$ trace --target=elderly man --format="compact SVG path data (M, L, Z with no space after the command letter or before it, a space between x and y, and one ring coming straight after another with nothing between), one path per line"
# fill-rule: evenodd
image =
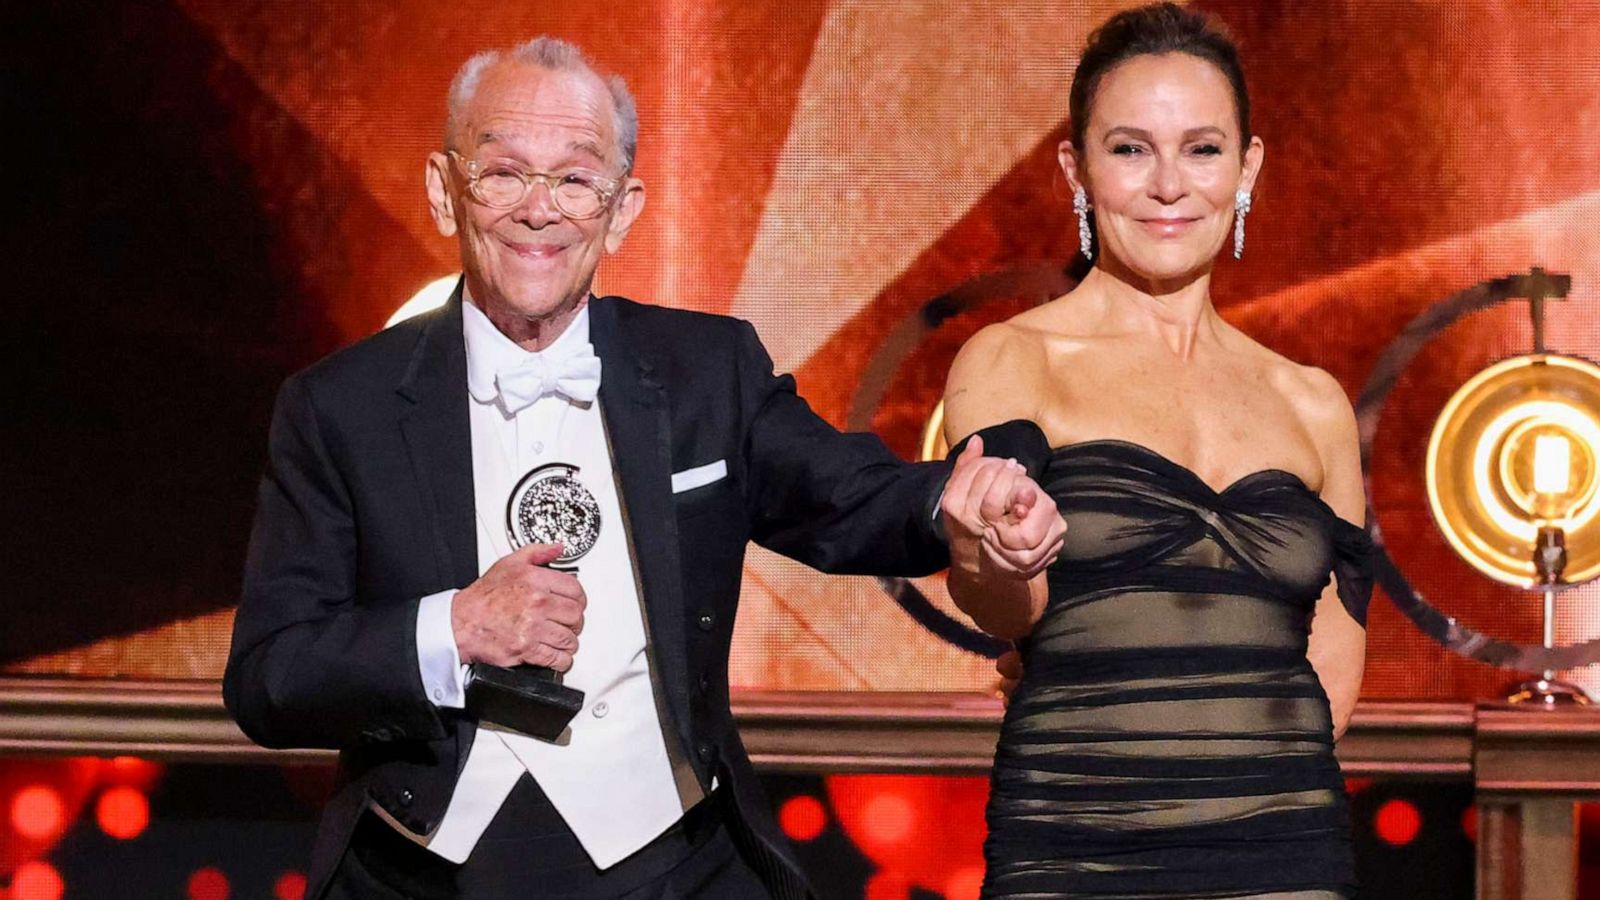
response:
M644 185L631 175L638 123L621 79L602 77L573 46L543 37L508 52L474 56L451 85L445 150L430 156L425 177L432 214L441 234L458 238L465 277L448 305L340 351L285 382L279 397L223 693L244 732L264 745L339 748L342 781L320 824L307 897L804 897L810 893L778 830L731 721L726 671L744 552L749 539L828 572L922 574L949 564L996 565L1025 578L1054 558L1064 528L1053 504L1013 462L982 456L977 440L952 464L906 465L870 436L840 434L813 414L771 363L747 322L589 295L598 260L619 247L644 206ZM533 666L565 678L517 682Z

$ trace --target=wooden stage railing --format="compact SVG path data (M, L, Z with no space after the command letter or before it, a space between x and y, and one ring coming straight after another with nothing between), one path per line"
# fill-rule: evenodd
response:
M1348 775L1474 782L1479 808L1478 897L1482 900L1573 900L1576 888L1575 800L1600 800L1600 710L1553 710L1463 702L1363 701L1337 751ZM970 694L746 692L734 694L734 710L746 745L758 767L775 772L919 772L977 775L988 770L1003 709L998 699ZM228 718L216 683L103 681L0 676L0 755L131 755L175 761L225 761L276 764L330 764L330 751L266 751L250 743Z

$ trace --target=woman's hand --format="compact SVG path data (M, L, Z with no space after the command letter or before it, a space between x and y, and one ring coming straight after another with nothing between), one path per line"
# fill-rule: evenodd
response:
M957 459L940 505L952 554L952 567L972 575L987 571L1018 580L1028 580L1053 563L1063 544L1066 525L1053 500L1028 476L1024 467L1015 461L982 456L983 438L974 436Z

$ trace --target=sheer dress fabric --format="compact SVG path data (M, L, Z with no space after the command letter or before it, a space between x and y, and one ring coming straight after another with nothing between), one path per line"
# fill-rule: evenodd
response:
M1032 633L1019 644L1026 672L1006 712L994 767L988 818L986 898L1269 898L1329 900L1356 896L1344 783L1334 756L1330 704L1306 656L1311 613L1332 573L1345 608L1363 625L1371 589L1371 544L1364 530L1341 518L1291 472L1264 469L1216 491L1190 470L1140 445L1106 439L1052 448L1023 434L1020 444L1036 443L1044 464L1029 467L1069 522L1064 549L1048 573L1049 603Z

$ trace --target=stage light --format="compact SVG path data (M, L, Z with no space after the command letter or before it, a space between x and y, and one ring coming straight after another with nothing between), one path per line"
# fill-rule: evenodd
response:
M434 280L422 288L393 313L384 326L386 328L419 314L441 307L448 301L460 278L458 273Z
M48 840L60 832L65 823L65 808L59 792L54 788L43 785L32 785L22 789L13 797L11 807L11 823L16 832L26 838L37 841Z
M989 795L989 779L982 777L872 774L874 775L826 775L827 807L838 828L883 875L894 875L910 888L941 892L961 871L983 865L982 847L986 832L982 822ZM882 890L889 891L894 882L886 881Z
M164 767L159 763L133 756L119 756L101 762L101 782L111 785L135 787L144 790L149 790L164 772Z
M794 840L804 842L814 840L823 832L827 823L827 813L821 802L814 797L807 795L797 795L785 801L779 809L779 822L786 835Z
M1600 366L1574 357L1540 353L1507 359L1476 374L1450 398L1435 425L1428 448L1426 470L1428 497L1433 517L1452 548L1477 571L1501 583L1545 592L1544 646L1553 647L1554 596L1559 587L1585 582L1600 575ZM1555 680L1554 672L1546 671L1541 679L1524 683L1511 699L1515 702L1587 702L1581 689Z
M1415 805L1408 801L1400 799L1392 799L1383 804L1374 816L1374 831L1380 839L1389 844L1396 847L1408 845L1416 838L1422 826L1422 818Z
M190 877L187 884L187 892L188 900L227 900L231 892L231 886L225 874L213 867L205 867L194 872Z
M275 900L303 900L306 887L306 877L300 872L285 872L274 882L274 894Z
M13 872L8 900L60 900L64 892L64 881L55 867L46 862L35 860L20 864Z
M863 891L864 900L910 900L910 883L902 876L893 872L877 872L868 878Z
M883 845L900 843L911 836L916 815L915 809L906 797L884 790L868 799L864 809L864 827L872 842Z
M120 840L131 840L144 832L149 822L149 811L148 802L144 794L132 787L113 787L102 793L96 805L96 819L103 832L113 838Z
M979 900L985 871L982 866L961 868L949 879L943 891L945 900Z
M1430 438L1426 467L1430 508L1450 544L1471 566L1494 580L1524 588L1537 588L1547 583L1536 551L1542 529L1559 529L1568 546L1561 582L1580 583L1600 575L1600 540L1588 539L1600 525L1600 366L1572 357L1538 354L1511 358L1481 371L1461 387L1445 406Z

